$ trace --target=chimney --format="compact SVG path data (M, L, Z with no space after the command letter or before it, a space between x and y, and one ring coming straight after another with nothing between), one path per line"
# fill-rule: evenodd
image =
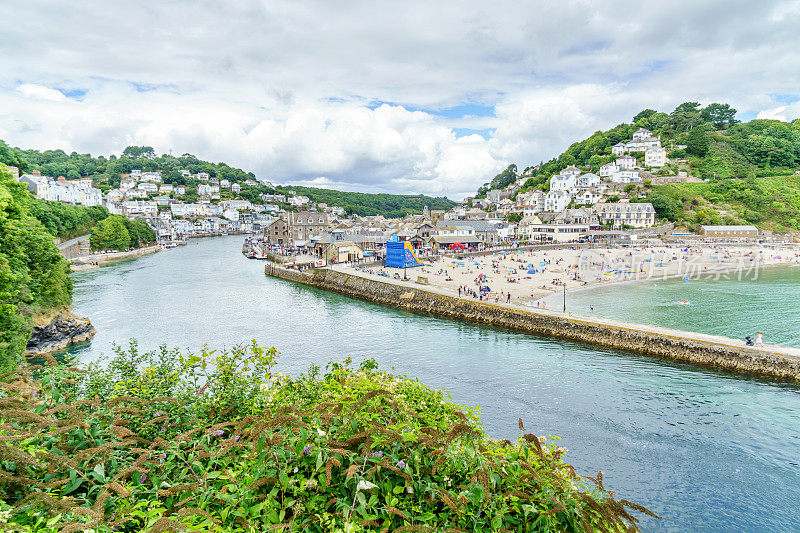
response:
M41 172L38 170L36 170L32 172L32 175L39 176L41 176Z

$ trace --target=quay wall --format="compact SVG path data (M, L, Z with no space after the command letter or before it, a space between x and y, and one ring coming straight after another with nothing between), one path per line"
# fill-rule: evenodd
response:
M420 313L513 329L538 335L576 341L746 374L755 374L782 381L800 383L800 350L783 347L767 346L763 348L746 347L742 341L721 337L592 317L577 316L546 310L529 310L456 297L422 289L408 282L383 281L328 269L314 269L303 272L268 263L264 268L267 275L346 295L351 297Z

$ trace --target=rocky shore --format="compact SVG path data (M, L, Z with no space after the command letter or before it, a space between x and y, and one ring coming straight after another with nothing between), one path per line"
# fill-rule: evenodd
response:
M87 317L76 316L70 309L63 309L51 316L34 320L33 331L26 348L26 356L32 356L64 350L70 345L86 341L92 338L97 332Z

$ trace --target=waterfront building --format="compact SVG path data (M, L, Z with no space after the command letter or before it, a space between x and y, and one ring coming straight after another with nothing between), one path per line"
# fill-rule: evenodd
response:
M264 237L267 242L271 244L284 245L289 244L289 227L287 221L281 218L276 218L265 225L262 224L264 228Z
M613 228L618 229L624 226L628 226L636 228L649 227L655 225L655 211L651 203L638 203L618 202L614 203L600 203L595 205L595 210L601 225L609 225Z
M744 238L758 238L758 230L755 226L749 225L703 225L701 227L700 234L706 237L713 238L721 238L726 239L735 238L739 239Z
M296 213L289 213L289 230L291 239L297 244L302 243L321 238L329 230L328 218L327 213L304 211Z
M583 236L587 235L590 229L588 224L531 224L526 227L526 240L534 242L558 242L556 243L577 241Z

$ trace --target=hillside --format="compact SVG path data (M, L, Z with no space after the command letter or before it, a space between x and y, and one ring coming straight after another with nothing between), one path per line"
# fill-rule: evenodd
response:
M520 193L532 189L549 190L549 179L572 164L587 172L597 173L602 165L615 161L618 157L612 153L612 145L630 140L634 132L642 128L650 131L667 151L668 162L663 167L649 168L644 165L644 152L630 152L642 168L654 178L667 178L683 173L703 183L680 183L652 186L646 177L642 184L630 185L632 201L652 201L660 218L673 221L690 229L696 229L699 224L720 223L752 223L762 228L780 231L800 230L800 178L794 175L800 167L800 119L790 123L773 120L756 119L743 123L736 119L736 111L727 104L714 103L702 108L697 102L685 102L669 113L646 109L636 115L630 123L622 123L606 131L597 131L588 138L573 144L559 156L534 166L528 166L518 175L516 165L512 165L478 190L477 198L483 197L489 189L504 187L520 177L524 179Z
M432 197L421 195L369 194L370 193L349 192L326 189L287 185L275 188L280 192L294 190L300 195L309 197L312 201L326 203L330 206L337 206L345 208L347 212L363 216L382 214L388 218L399 218L408 214L421 213L426 205L430 210L449 210L457 203L444 197Z
M700 183L680 183L656 186L649 189L646 200L652 201L659 215L688 229L695 230L702 224L753 224L761 228L782 233L800 230L800 175L739 179L726 179Z
M410 213L421 213L425 204L431 209L449 209L456 204L446 198L436 198L419 195L400 195L357 193L287 185L274 187L269 187L257 181L254 173L231 167L224 163L213 163L201 160L189 153L176 156L169 154L157 155L150 146L131 146L126 148L119 157L114 155L94 157L88 154L66 153L62 150L23 150L9 146L0 140L0 163L18 167L23 172L40 171L42 175L52 177L63 176L68 179L91 178L95 186L104 191L119 187L121 179L135 169L146 171L161 171L165 183L176 185L185 185L187 189L186 201L192 201L196 196L198 181L190 176L183 176L180 171L187 170L193 175L201 172L242 185L240 197L258 204L264 203L258 195L292 190L313 200L344 208L349 214L368 215L380 214L390 218L401 217Z
M16 181L6 172L0 170L0 372L6 372L18 362L30 336L33 316L38 312L68 306L72 298L72 282L68 275L69 265L59 254L52 236L42 224L30 214L30 197L24 186Z

